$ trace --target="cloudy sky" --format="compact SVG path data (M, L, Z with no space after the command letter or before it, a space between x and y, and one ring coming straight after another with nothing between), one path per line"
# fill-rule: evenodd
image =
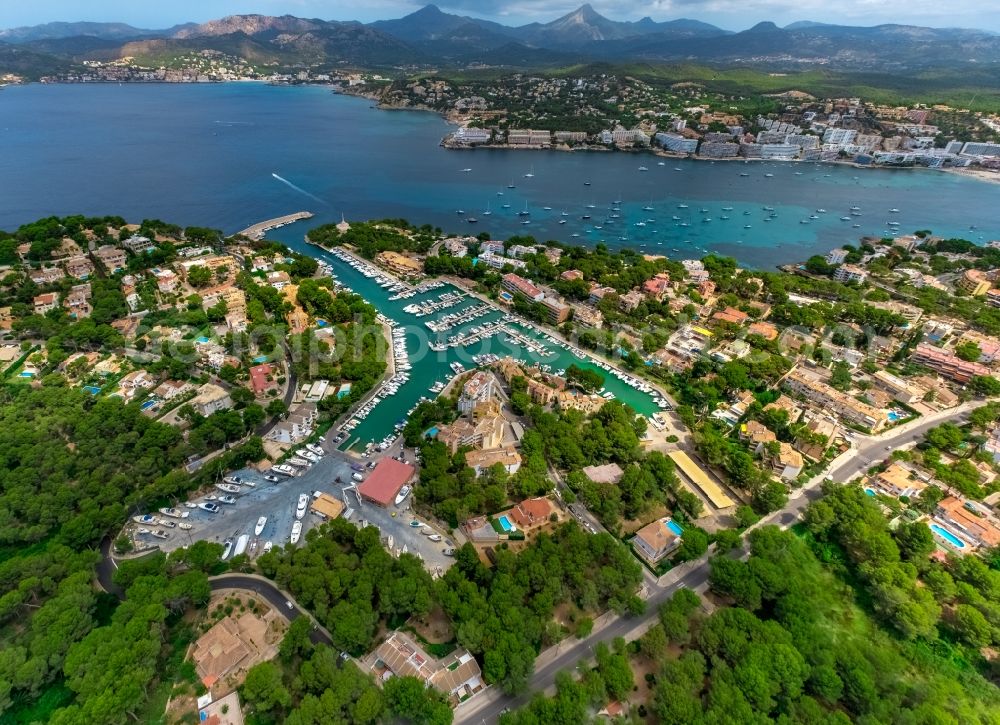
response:
M798 20L867 25L889 22L947 27L970 27L1000 31L1000 0L722 0L591 0L596 10L615 20L635 20L648 15L657 21L685 17L711 22L730 30L742 30L762 20L771 20L781 25ZM0 28L62 20L120 21L147 28L158 28L189 21L201 22L234 13L289 14L327 19L368 21L403 16L426 3L420 0L221 0L86 0L0 0ZM546 22L576 8L583 0L439 0L438 5L446 11L492 19L511 25L537 21Z

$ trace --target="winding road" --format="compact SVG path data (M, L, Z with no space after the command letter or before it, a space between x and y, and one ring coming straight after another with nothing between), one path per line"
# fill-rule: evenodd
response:
M266 601L289 622L303 616L312 619L311 615L297 604L290 594L286 593L269 580L259 575L231 573L209 577L209 583L212 591L235 590L255 593ZM98 583L103 590L121 600L125 598L125 591L113 581L114 573L118 568L111 554L112 539L106 538L101 545L102 558L96 569ZM313 627L310 633L310 640L315 644L334 645L328 632L313 620Z

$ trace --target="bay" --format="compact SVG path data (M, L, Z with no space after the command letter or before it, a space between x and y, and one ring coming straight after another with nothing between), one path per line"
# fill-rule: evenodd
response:
M450 127L434 113L376 111L367 100L337 95L322 87L276 87L255 83L162 85L15 85L0 91L0 228L6 229L51 214L120 214L132 220L153 217L185 225L213 226L230 233L261 220L300 210L312 211L316 218L268 234L304 252L303 231L320 222L397 216L458 233L487 232L498 239L521 233L571 243L603 243L678 257L698 257L709 251L735 256L744 265L766 268L801 260L862 236L930 229L943 236L959 236L979 242L1000 238L1000 186L948 173L923 170L873 170L834 165L757 162L717 162L662 159L647 154L542 152L507 150L447 151L437 144ZM528 209L530 223L517 213Z

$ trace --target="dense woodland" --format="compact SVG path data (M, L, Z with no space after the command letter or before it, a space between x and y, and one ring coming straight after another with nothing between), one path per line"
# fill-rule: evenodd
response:
M164 622L162 608L149 609L167 595L168 587L155 586L156 597L144 594L135 600L144 606L114 606L92 588L92 571L100 556L96 548L103 537L113 533L132 510L170 503L201 483L178 468L192 450L174 427L150 421L137 408L113 399L96 399L82 391L52 384L35 389L24 386L5 387L0 412L0 467L4 471L0 502L0 530L0 709L25 706L39 698L59 704L78 702L80 715L62 722L115 722L123 711L121 702L87 704L109 684L89 681L99 674L84 675L91 656L114 657L113 652L95 653L100 637L117 637L123 659L141 651L123 644L130 637L149 636L149 621ZM257 440L218 458L203 475L212 476L219 466L236 466L261 455ZM129 710L141 706L148 680L123 697ZM149 665L155 673L162 643L158 634ZM109 617L119 630L107 627Z
M534 659L541 647L552 644L566 635L563 626L552 620L555 607L565 603L585 618L610 607L622 613L641 613L643 603L634 595L641 579L639 567L626 548L608 535L590 536L571 523L548 535L541 535L518 555L500 548L495 569L485 567L469 544L457 551L457 563L436 583L412 554L393 559L382 547L376 527L359 529L340 519L307 534L308 547L271 552L258 560L261 571L287 589L330 630L336 647L359 655L373 646L381 626L398 627L408 620L425 618L436 606L442 608L453 624L457 642L481 659L485 679L513 692L522 689L533 669Z
M750 533L750 556L745 562L719 555L711 561L711 586L716 593L731 604L706 616L696 595L681 589L659 611L659 621L637 642L616 652L627 652L636 664L653 663L651 701L633 709L667 725L731 722L748 723L928 723L932 722L995 723L1000 707L1000 691L985 678L997 676L976 649L992 639L988 629L974 613L987 605L968 583L973 581L992 595L1000 577L974 557L952 560L941 568L938 581L950 585L953 602L967 597L974 603L954 605L954 613L935 631L905 633L879 623L878 603L857 590L855 577L841 557L844 549L767 526ZM504 725L569 725L582 722L609 700L628 697L635 686L630 675L608 650L597 653L596 666L577 679L564 672L553 697L538 696L525 709L503 716ZM859 489L845 487L837 499L857 499L857 507L869 508L873 528L885 530L885 522L876 506ZM851 538L856 542L882 538L866 527ZM899 532L889 537L885 548L896 547L891 538L908 538ZM820 516L818 503L809 517Z

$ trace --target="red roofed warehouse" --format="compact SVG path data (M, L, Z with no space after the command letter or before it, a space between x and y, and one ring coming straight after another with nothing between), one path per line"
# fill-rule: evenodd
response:
M402 487L412 479L415 473L415 467L387 457L382 459L376 466L368 478L358 486L358 492L361 496L375 504L386 507L394 502L395 497Z

